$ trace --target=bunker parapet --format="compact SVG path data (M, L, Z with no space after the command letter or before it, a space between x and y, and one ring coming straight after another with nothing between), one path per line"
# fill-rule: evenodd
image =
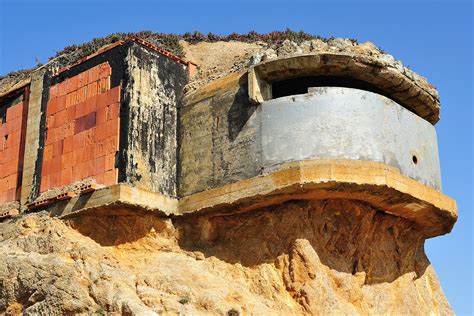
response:
M307 199L319 200L337 198L365 201L381 211L414 221L428 238L449 232L457 218L455 201L442 194L435 124L439 118L439 99L435 89L414 79L413 74L376 58L346 53L321 53L298 55L265 61L184 94L185 86L196 71L195 65L141 40L132 39L113 44L67 68L55 70L54 63L36 70L29 79L1 95L1 140L0 204L17 201L24 212L45 209L58 216L76 216L85 212L123 213L125 204L132 211L155 211L162 214L179 216L194 213L213 212L217 214L248 211L292 200Z

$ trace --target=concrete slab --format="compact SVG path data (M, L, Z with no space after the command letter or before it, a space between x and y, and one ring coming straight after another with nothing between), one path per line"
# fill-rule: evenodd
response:
M457 218L457 210L455 201L439 192L405 176L401 175L398 169L379 163L367 161L339 160L312 160L285 164L278 170L267 174L177 199L170 198L158 193L151 192L121 184L108 187L75 197L67 201L58 202L43 208L56 216L68 217L100 212L109 215L116 215L114 210L120 210L120 214L128 212L155 212L160 216L192 216L211 213L217 215L245 212L281 204L291 200L307 200L346 199L363 201L388 214L405 218L417 223L421 231L428 237L432 237L450 232Z

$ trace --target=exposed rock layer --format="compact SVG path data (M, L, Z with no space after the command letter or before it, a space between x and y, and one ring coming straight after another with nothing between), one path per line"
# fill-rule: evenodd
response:
M328 200L315 202L290 202L280 206L253 212L215 217L183 217L175 219L133 215L116 217L83 216L66 222L41 214L30 215L0 223L0 313L20 312L48 314L111 312L139 314L156 313L202 313L223 314L235 312L246 314L448 314L452 312L423 249L424 239L411 222L379 212L360 202L340 200Z

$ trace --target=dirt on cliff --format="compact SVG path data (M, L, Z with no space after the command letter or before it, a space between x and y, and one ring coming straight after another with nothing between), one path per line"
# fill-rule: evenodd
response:
M32 214L0 223L0 314L40 314L115 313L145 315L160 314L282 315L309 314L319 315L364 314L422 315L427 314L450 315L452 311L441 289L435 273L424 253L424 239L412 222L380 212L361 202L340 200L290 202L259 211L223 216L194 216L174 218L157 217L150 213L145 215L130 212L129 216L83 216L66 220L50 217L45 213Z

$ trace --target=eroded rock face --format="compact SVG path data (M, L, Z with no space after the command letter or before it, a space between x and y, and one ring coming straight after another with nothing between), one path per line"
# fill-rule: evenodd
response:
M82 217L64 222L42 214L31 215L0 224L0 312L18 312L50 314L108 312L131 314L176 313L197 313L228 314L236 311L243 314L453 314L434 272L424 253L424 238L411 222L379 212L360 202L336 200L313 202L292 202L276 207L248 213L214 217L198 216L174 219L135 215L111 217Z

